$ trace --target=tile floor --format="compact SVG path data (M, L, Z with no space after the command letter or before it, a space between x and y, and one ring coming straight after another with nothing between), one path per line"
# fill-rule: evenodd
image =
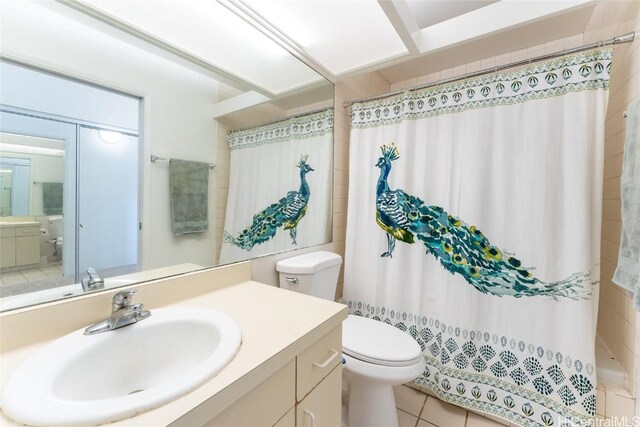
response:
M457 406L449 404L423 392L404 385L394 389L398 414L399 426L402 427L499 427L515 425L504 421L499 421L466 410Z
M24 293L73 283L73 280L64 278L63 273L62 266L60 262L50 263L45 266L2 273L0 275L0 296L6 297Z
M28 282L33 282L45 279L49 279L53 278L62 277L63 274L62 269L62 265L59 263L48 263L46 266L13 271L0 274L0 285L2 286Z
M478 414L457 406L444 402L437 398L406 385L394 388L399 423L399 427L500 427L505 426L518 427L518 425L491 416ZM629 392L619 387L598 384L598 405L596 417L604 427L603 419L611 420L608 425L632 426L628 420L635 420L635 401Z

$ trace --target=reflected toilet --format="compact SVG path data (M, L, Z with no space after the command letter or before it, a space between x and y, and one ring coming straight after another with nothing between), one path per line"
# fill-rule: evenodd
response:
M63 235L64 225L63 216L59 215L54 216L50 216L48 221L49 223L49 231L51 242L54 243L55 249L54 253L57 259L62 259L63 251Z

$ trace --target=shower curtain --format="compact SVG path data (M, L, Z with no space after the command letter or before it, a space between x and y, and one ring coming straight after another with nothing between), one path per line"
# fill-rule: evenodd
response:
M229 133L230 163L229 187L224 226L224 240L221 247L220 263L224 264L243 260L266 254L325 243L331 239L332 206L331 202L333 146L333 108L321 112L295 117L245 130Z
M612 51L598 50L537 64L510 74L496 74L355 104L351 108L350 166L344 300L351 313L384 321L412 335L421 346L428 366L415 383L449 402L503 418L521 426L586 425L596 412L594 346L598 293L604 126Z

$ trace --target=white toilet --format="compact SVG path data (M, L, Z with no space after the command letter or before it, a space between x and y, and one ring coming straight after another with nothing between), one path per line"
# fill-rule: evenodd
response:
M397 427L398 424L393 387L410 381L421 375L426 366L420 347L409 335L386 323L358 316L349 315L343 323L343 378L348 384L348 427ZM277 263L276 268L279 273L280 287L286 289L330 300L334 300L341 259L339 255L330 252L318 251L282 260Z
M55 246L55 253L59 260L62 258L63 250L63 235L64 219L62 215L49 216L49 225L51 241Z

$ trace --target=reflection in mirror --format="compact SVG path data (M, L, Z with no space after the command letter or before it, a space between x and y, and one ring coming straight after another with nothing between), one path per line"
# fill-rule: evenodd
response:
M130 123L137 127L139 99L111 93L11 63L2 60L0 67L4 82L13 83L12 90L3 90L0 126L0 163L3 169L4 203L3 215L0 219L2 260L0 274L2 300L0 307L13 306L16 301L28 301L23 295L58 288L46 294L64 295L72 292L66 286L78 282L82 272L91 267L99 270L104 278L137 271L138 244L137 240L138 210L138 142L135 129L116 133L112 127L128 124L121 119L129 112ZM42 93L37 90L44 86L53 91L65 92L66 96L52 105L44 105ZM71 118L66 114L71 106L84 105L82 112ZM101 123L86 123L89 118L99 118Z
M0 283L0 311L85 293L80 283L88 267L93 267L105 280L105 287L116 287L218 265L326 243L331 240L332 138L333 85L278 45L216 2L200 2L201 13L194 18L195 8L176 3L143 3L88 1L42 1L4 2L0 23L0 105L2 140L0 211L2 228ZM177 160L204 164L206 172L199 172L197 198L188 191L178 195ZM4 264L22 256L7 243L13 238L33 244L27 268ZM37 156L56 159L58 174L38 177L42 162ZM4 143L58 151L15 155ZM163 16L179 16L170 27L158 25ZM132 102L122 107L112 101L118 95ZM116 132L120 136L114 145L105 131ZM71 101L89 90L95 97ZM183 22L190 22L194 29L179 29ZM16 223L33 228L17 232ZM29 285L17 286L17 274ZM197 41L184 35L198 33Z
M224 236L220 258L221 263L233 262L264 254L321 244L330 240L331 224L332 147L333 109L327 109L320 112L308 113L257 127L231 132L228 136L228 145L231 153L229 187L224 226Z
M0 205L0 217L6 217L56 215L62 215L62 191L64 159L64 141L19 135L0 132L0 149L1 185L2 191Z
M3 297L28 292L32 290L66 285L73 282L73 277L65 279L62 266L63 218L64 140L51 139L0 132L1 206L0 211L0 266L1 293Z

